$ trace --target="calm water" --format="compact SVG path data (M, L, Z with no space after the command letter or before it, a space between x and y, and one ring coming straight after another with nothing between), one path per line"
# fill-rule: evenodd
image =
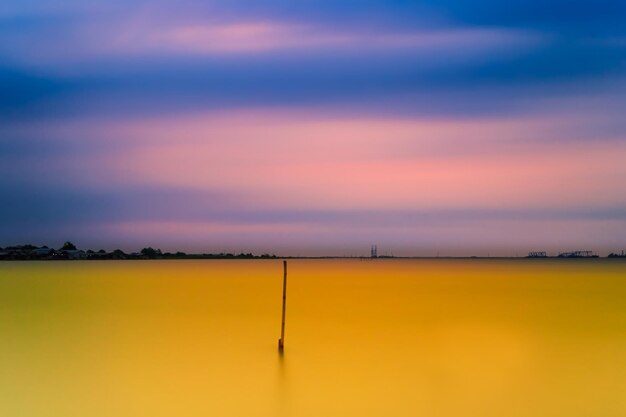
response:
M289 261L286 349L283 357L276 352L280 328L282 269L281 261L0 262L0 416L20 417L177 416L508 416L626 416L626 263L619 260L590 260L467 260Z

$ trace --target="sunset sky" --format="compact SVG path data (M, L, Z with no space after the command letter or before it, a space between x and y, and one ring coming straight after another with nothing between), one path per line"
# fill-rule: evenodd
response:
M362 0L234 1L4 0L0 5L0 246L29 243L56 247L69 239L82 248L138 250L145 246L194 252L248 251L293 255L366 255L371 244L377 244L381 255L522 255L531 250L559 251L588 249L604 254L626 248L626 2L620 0L572 1L516 1L474 0L378 1Z

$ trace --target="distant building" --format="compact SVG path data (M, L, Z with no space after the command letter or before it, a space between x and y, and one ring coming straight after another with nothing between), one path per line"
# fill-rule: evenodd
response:
M54 249L46 248L39 248L31 250L31 254L32 254L39 257L49 256L53 250Z
M538 252L529 252L528 255L529 258L543 258L547 257L547 253L545 251L542 251Z
M66 256L67 256L67 259L77 260L78 259L86 259L86 253L82 250L64 250L60 252Z
M558 257L563 258L589 258L598 257L598 255L596 255L591 251L574 251L570 252L565 252L559 253Z

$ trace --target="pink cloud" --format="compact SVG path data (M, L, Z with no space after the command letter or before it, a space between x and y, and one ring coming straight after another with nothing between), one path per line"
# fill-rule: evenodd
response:
M358 32L302 24L264 21L257 22L240 22L216 24L194 23L177 27L158 33L149 34L145 39L144 45L155 48L157 42L161 47L193 53L237 53L289 49L336 48L384 49L389 48L428 49L457 48L467 47L477 50L484 48L490 49L505 46L519 46L540 41L541 37L529 32L495 29L485 29L457 28L394 33Z
M132 148L113 162L117 168L122 167L130 178L140 182L199 188L224 187L255 195L260 205L300 208L424 208L485 207L516 208L585 206L590 204L613 205L626 203L626 197L614 192L615 188L626 175L626 145L613 142L592 142L578 141L562 146L562 138L554 133L558 127L569 124L575 127L575 120L544 119L509 121L505 120L437 121L386 119L303 117L295 113L234 112L229 114L209 115L133 122L114 128L115 135L143 145Z
M538 32L492 27L451 27L435 29L427 28L410 31L380 31L334 27L295 21L265 20L232 20L216 17L210 21L188 16L162 16L145 9L123 17L107 18L76 23L35 38L26 33L15 36L10 44L0 46L0 50L14 58L35 66L63 66L65 71L75 71L74 65L112 56L136 56L165 54L182 55L233 55L265 53L274 51L295 52L322 50L341 50L379 52L393 50L409 50L414 53L447 52L448 59L480 56L497 51L502 54L534 47L550 40L546 35Z
M253 208L316 209L476 209L487 208L516 209L618 207L626 204L626 195L616 192L626 175L626 144L613 138L584 137L578 132L581 121L593 124L594 115L588 113L584 119L574 114L529 117L513 119L431 120L404 118L376 118L330 115L313 110L298 111L282 110L245 110L142 119L82 122L23 126L21 133L11 132L13 137L43 130L53 142L59 138L85 138L107 144L106 149L77 159L76 155L48 157L41 176L73 176L73 183L96 187L113 187L118 184L203 190L227 190L255 203Z

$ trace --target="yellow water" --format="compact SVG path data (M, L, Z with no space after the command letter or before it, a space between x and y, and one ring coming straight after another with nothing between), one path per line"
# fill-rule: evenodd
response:
M4 262L0 264L0 417L270 416L476 416L485 417L626 416L626 263L620 260L375 260L289 260L286 339L284 356L276 352L280 328L282 262L273 260L249 261Z

